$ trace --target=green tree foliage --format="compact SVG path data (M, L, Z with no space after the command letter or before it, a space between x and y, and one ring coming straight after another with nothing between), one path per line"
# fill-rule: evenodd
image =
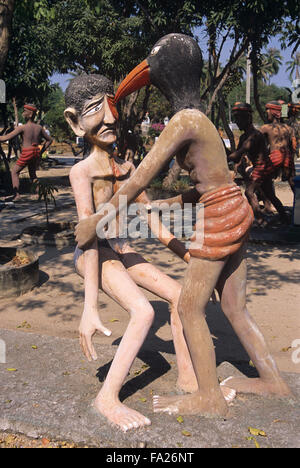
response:
M137 40L141 25L139 19L135 17L128 18L120 16L118 11L112 6L112 2L105 0L98 2L98 9L94 9L84 0L66 0L57 4L54 21L49 26L49 36L55 45L56 69L62 73L79 69L87 73L98 72L105 74L115 81L127 72L126 63L128 68L134 64L138 53L142 53L144 45Z
M38 1L28 0L23 0L16 3L12 25L12 33L10 46L3 75L6 85L8 102L15 98L17 104L22 105L25 100L32 101L36 103L42 113L42 104L45 97L51 90L50 82L49 78L52 74L55 68L55 57L52 52L54 45L50 40L48 27L46 25L52 17L55 2L50 0L42 0Z
M299 78L300 74L299 72L300 62L300 52L296 52L292 57L291 60L286 63L287 67L286 70L289 74L289 78L291 82L298 76Z
M201 45L206 40L208 55L207 68L201 87L201 95L207 106L207 112L214 121L220 116L220 107L224 106L227 94L241 80L241 71L238 65L238 60L243 57L250 43L252 47L252 62L254 78L254 95L257 106L260 107L258 91L261 51L266 45L270 36L278 33L282 35L283 45L297 44L299 40L297 25L299 18L299 8L294 0L255 0L251 1L239 0L208 0L204 2L192 0L17 0L13 22L13 33L7 66L6 76L9 96L31 97L41 104L45 101L45 95L50 92L48 77L55 71L62 73L79 70L89 73L98 72L108 76L117 83L138 63L145 58L153 44L163 35L173 32L179 32L194 35L197 27L201 27ZM142 97L130 97L124 109L124 120L122 124L126 131L142 118L148 104L150 93L148 89ZM227 61L221 65L221 54L229 40L233 45ZM275 71L275 61L269 67L268 76Z
M49 127L50 131L52 137L59 141L72 137L71 133L70 128L65 119L63 114L65 107L64 94L62 90L59 86L53 87L51 92L45 101L47 101L44 104L45 114L43 118L44 123Z
M12 17L15 5L15 0L2 0L0 4L0 76L2 79L2 75L5 64L10 42Z
M61 73L79 69L87 73L98 72L105 74L115 81L119 81L131 69L140 61L145 58L151 47L160 37L171 32L179 32L191 34L194 27L201 24L201 18L197 12L196 2L184 0L160 1L131 1L103 0L66 0L56 5L54 21L50 20L51 26L49 33L56 46L56 54L57 68Z
M33 193L37 193L38 195L38 199L39 201L43 201L45 205L46 222L48 229L49 227L49 205L52 201L56 207L55 192L58 192L58 188L56 187L51 183L47 181L42 180L38 180L33 183L32 188Z

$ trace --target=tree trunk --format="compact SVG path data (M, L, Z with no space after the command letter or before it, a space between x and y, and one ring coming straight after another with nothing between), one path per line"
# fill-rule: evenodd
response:
M9 162L1 144L0 145L0 161L2 157L6 172L6 190L10 191L11 187L11 176ZM0 133L2 135L4 135L8 125L7 120L6 104L2 104L1 109L2 116L4 124L4 127Z
M15 3L15 0L2 0L0 3L0 78L3 72L9 48L10 37L11 31L13 12Z
M226 115L224 99L221 93L219 100L219 105L220 115L224 128L225 131L230 141L231 148L231 152L234 152L236 148L233 132L231 130L228 123Z
M170 190L172 186L177 180L180 174L181 170L181 169L176 159L175 159L174 163L170 169L169 170L166 177L164 179L162 183L162 185L163 189L168 190Z
M9 162L5 153L0 143L0 162L2 157L5 168L6 173L3 185L7 193L9 193L13 190L12 189L11 175Z
M137 112L136 106L136 102L139 95L139 91L137 91L128 96L128 98L124 102L121 108L120 118L118 128L118 146L123 158L125 158L126 151L130 150L134 155L138 148L139 137L136 131L136 125L140 123L146 112L150 95L150 88L148 85L145 90L145 94L142 105L142 108L140 112Z
M12 100L14 110L14 114L15 118L14 117L15 123L15 127L17 127L19 123L18 116L18 111L16 101L16 97L13 97Z
M44 197L44 198L46 213L46 220L47 228L49 228L49 220L48 205L47 196Z
M253 48L251 54L250 53L252 67L253 83L253 92L255 105L258 112L261 118L264 123L267 123L267 119L265 114L261 106L259 97L258 86L258 73L257 56L256 49Z

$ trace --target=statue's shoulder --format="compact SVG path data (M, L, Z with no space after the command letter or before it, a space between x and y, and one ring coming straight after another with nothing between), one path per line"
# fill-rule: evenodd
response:
M206 117L204 113L200 109L191 107L186 107L188 108L184 108L177 111L172 118L176 117L174 116L186 115L193 116L197 117L202 116Z
M202 119L208 119L203 112L202 113L199 109L193 108L185 108L178 111L173 115L168 124L166 128L168 128L171 123L172 126L172 123L177 123L181 121L194 121Z
M87 158L80 161L73 165L70 171L69 176L71 178L75 176L83 176L85 175L88 168L88 162Z

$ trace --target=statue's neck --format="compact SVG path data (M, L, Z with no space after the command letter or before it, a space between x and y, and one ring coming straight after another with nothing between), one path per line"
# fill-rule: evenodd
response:
M178 92L170 95L168 99L172 107L174 113L176 113L183 109L187 109L192 108L200 110L202 110L202 107L199 94L199 91L196 93L190 90L186 89L181 93L179 94Z

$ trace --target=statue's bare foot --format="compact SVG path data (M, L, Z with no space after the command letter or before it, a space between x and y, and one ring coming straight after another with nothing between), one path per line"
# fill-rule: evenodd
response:
M183 380L179 380L178 378L176 385L177 389L185 393L193 393L197 392L198 388L198 384L195 376L194 375L192 379ZM236 396L236 391L233 389L224 385L220 387L222 393L227 403L228 403L234 400Z
M223 396L227 403L229 403L235 399L236 395L236 391L228 386L223 385L221 386L220 387L221 391L223 395Z
M215 392L215 396L212 391L207 395L203 395L198 391L194 393L180 396L164 397L156 395L153 398L153 406L154 412L166 412L170 414L198 414L210 416L220 416L225 417L229 411L225 400L223 397L221 392Z
M118 400L106 399L98 396L93 405L95 409L108 419L109 422L118 426L119 426L122 431L125 432L131 429L136 429L145 426L151 425L151 421L140 413L134 410L129 408L123 404Z
M243 377L237 378L233 377L229 377L222 382L220 386L224 385L233 389L239 393L251 393L261 395L277 395L282 397L287 396L292 396L291 392L287 384L283 380L269 381L264 380L260 378L249 378Z

